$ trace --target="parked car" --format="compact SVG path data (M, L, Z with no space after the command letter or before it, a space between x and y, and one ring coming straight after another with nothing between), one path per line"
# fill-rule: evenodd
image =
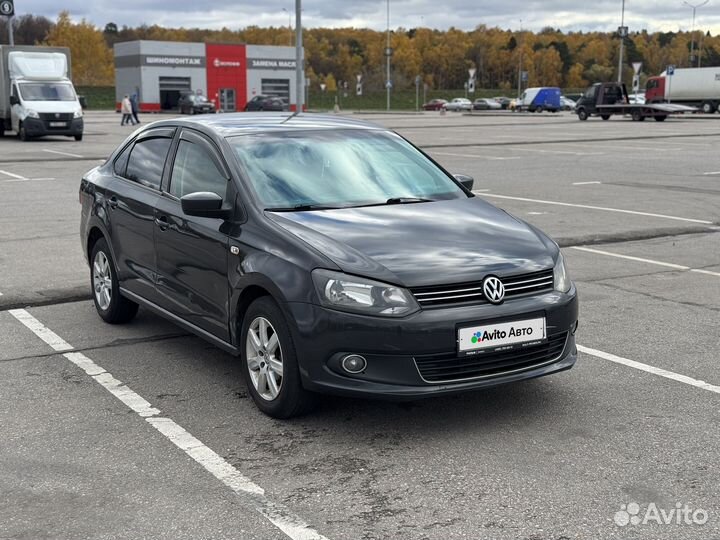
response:
M469 99L463 98L455 98L443 106L448 111L452 111L456 112L461 111L470 111L472 108L472 103Z
M397 399L410 399L451 394L568 370L576 362L577 294L557 244L535 227L499 209L472 192L473 178L448 173L400 135L374 124L332 115L230 114L164 119L140 129L114 151L108 160L85 174L80 184L81 240L89 264L92 295L98 315L109 324L129 322L142 306L238 357L249 393L258 408L272 417L285 418L305 412L317 393Z
M500 96L498 97L493 98L496 102L500 103L501 107L503 110L508 109L509 105L512 100L513 99L505 96Z
M288 110L288 105L285 100L279 97L258 95L253 97L250 101L248 101L244 109L246 111L284 111Z
M477 98L473 103L473 110L499 110L502 108L501 104L496 101L492 99L484 98Z
M430 111L434 111L441 110L444 106L444 105L448 103L447 100L443 99L436 98L431 100L427 102L422 105L423 110Z
M564 96L560 96L560 105L561 109L567 111L571 111L575 109L576 103L575 101Z
M191 93L181 95L178 103L178 107L180 114L201 114L214 113L215 111L215 105L203 95L198 95Z

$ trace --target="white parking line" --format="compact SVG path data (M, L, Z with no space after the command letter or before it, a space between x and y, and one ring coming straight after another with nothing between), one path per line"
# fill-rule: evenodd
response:
M684 271L687 271L699 273L720 277L720 272L716 272L705 270L692 268L687 266L670 263L649 259L625 255L589 248L577 246L572 246L568 249L571 249L607 256L629 260L666 267Z
M33 181L51 181L56 179L53 177L45 177L43 178L27 178L11 179L3 180L0 182L7 183L15 183Z
M43 149L42 151L55 154L68 156L71 157L81 158L84 156L76 154L67 152L60 151L48 149Z
M629 210L578 204L555 201L551 201L518 197L493 194L485 194L485 196L518 201L536 203L589 209L603 211L621 213L666 219L709 225L714 224L711 221L688 218L651 213Z
M597 184L601 184L601 181L587 181L585 182L573 182L572 185L584 185Z
M669 379L686 384L708 391L720 394L720 386L713 385L704 381L696 379L683 375L653 366L621 357L592 348L576 345L579 351L587 354L649 373Z
M155 408L146 400L82 353L76 352L69 352L62 355L82 370L142 418L195 461L239 496L246 497L253 508L293 540L329 540L282 506L267 499L262 488L243 475L233 466L171 419L159 416L162 410ZM74 348L44 325L24 309L8 311L12 315L57 352L72 350Z
M458 157L473 158L485 159L492 160L513 160L522 159L521 157L517 156L510 157L492 156L472 154L448 153L449 152L433 152L434 155L438 155Z
M715 171L713 172L704 172L703 175L720 175L720 171Z
M546 154L572 155L579 156L590 156L605 155L605 152L587 152L565 151L555 150L539 149L519 148L513 147L512 150L517 151L532 152Z
M22 181L24 181L28 179L24 177L7 171L1 170L0 169L0 173L1 173L14 179Z

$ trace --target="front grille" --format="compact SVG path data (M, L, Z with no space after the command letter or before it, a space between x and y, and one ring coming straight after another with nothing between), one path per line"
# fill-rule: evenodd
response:
M482 293L482 281L457 284L411 288L412 293L420 305L424 307L429 307L470 303L474 304L487 302ZM553 289L553 269L548 269L542 271L511 276L499 276L505 287L505 298L542 292Z
M456 353L451 353L436 355L416 356L415 360L419 373L426 382L436 383L457 381L476 378L497 376L511 372L526 370L546 364L558 359L564 348L567 340L568 332L564 332L549 336L547 342L513 350L462 357L457 357Z
M47 129L65 129L69 126L73 119L73 113L39 113L40 118ZM55 123L65 123L65 126L57 127L50 127L50 122Z

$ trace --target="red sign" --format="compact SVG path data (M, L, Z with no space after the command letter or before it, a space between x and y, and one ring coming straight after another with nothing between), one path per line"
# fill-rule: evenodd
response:
M236 110L242 111L247 101L247 72L246 49L244 44L215 44L207 43L206 48L207 68L207 89L208 99L213 100L219 109L219 94L221 89L235 89Z

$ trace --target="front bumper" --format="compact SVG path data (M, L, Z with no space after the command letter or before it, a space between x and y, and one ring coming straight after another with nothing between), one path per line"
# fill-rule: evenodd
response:
M577 357L574 333L578 318L578 301L574 285L568 294L550 292L535 296L513 298L500 305L488 304L437 309L426 309L402 319L392 319L349 314L306 303L287 303L304 387L309 390L329 394L390 399L410 399L462 392L494 385L542 376L571 368ZM504 361L499 368L481 375L428 379L422 375L428 373L421 366L426 359L452 362L462 370L465 363L478 363L477 357L457 358L457 329L461 327L501 320L518 320L538 315L545 315L548 336L556 336L557 346L537 362ZM367 369L354 376L343 371L339 362L346 354L360 354L368 360Z
M83 118L73 118L70 122L66 122L66 126L60 127L50 127L49 123L41 119L27 117L23 122L27 135L32 137L36 137L56 135L69 136L82 135L84 127L84 122Z

